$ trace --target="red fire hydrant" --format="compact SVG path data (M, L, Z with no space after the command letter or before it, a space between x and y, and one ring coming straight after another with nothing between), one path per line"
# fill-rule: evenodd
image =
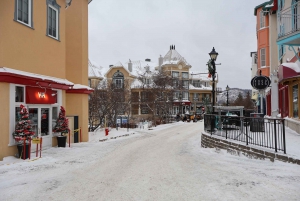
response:
M108 136L109 130L108 128L105 128L105 136Z

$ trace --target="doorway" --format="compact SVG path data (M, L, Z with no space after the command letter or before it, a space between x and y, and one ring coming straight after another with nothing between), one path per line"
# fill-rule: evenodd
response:
M52 128L50 120L52 119L51 108L48 106L39 106L33 105L35 106L28 106L29 116L30 122L31 120L32 129L35 133L35 135L34 136L43 138L43 147L51 147L52 145Z

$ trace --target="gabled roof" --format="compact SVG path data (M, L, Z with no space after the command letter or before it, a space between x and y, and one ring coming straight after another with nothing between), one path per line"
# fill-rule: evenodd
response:
M163 65L166 64L177 64L181 61L185 63L187 65L189 65L185 59L174 49L170 49L164 57L163 60Z
M102 67L100 67L102 66L98 67L95 65L89 60L88 63L88 77L91 78L91 77L96 78L101 78L103 77L101 71Z

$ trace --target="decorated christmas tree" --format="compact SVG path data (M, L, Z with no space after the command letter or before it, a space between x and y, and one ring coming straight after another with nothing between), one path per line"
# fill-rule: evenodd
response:
M20 106L21 112L20 110L20 115L21 119L18 120L18 122L15 127L15 131L13 132L13 136L15 140L16 140L18 144L23 144L24 142L29 143L29 140L31 140L31 136L35 134L32 130L31 121L29 120L29 116L27 108L21 104Z
M56 124L54 128L53 127L53 132L60 132L63 137L63 135L64 133L68 133L69 132L68 121L68 120L65 115L65 111L64 107L61 106L58 119L56 120Z

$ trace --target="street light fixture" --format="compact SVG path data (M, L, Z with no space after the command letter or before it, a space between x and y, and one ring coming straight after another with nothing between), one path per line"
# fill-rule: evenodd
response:
M227 94L227 106L229 106L228 97L228 92L230 88L229 89L228 84L226 88Z
M217 58L218 54L215 50L214 46L212 50L209 54L211 59L210 62L210 64L208 64L210 69L209 72L211 74L212 78L212 96L213 100L212 107L212 112L214 113L215 97L215 80L216 66L215 62ZM210 66L211 64L211 68Z

